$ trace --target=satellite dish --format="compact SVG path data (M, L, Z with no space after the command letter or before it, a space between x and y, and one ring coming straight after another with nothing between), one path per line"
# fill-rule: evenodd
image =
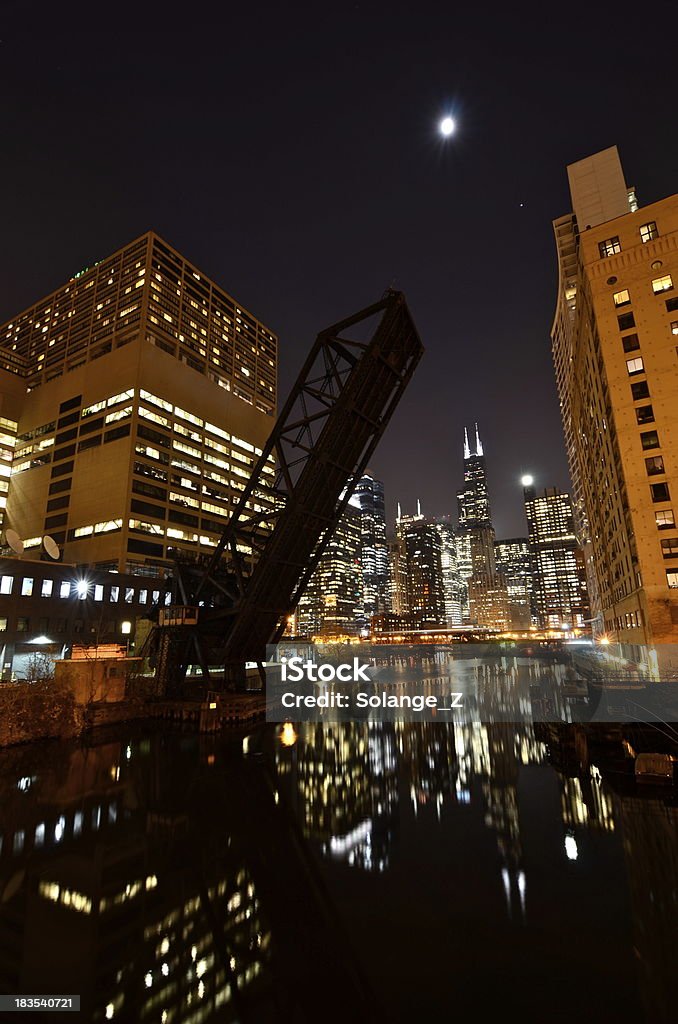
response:
M50 535L45 535L43 538L43 547L48 556L54 560L59 560L61 552L59 547Z
M24 543L16 531L9 529L5 532L6 542L13 552L19 555L23 554L24 550Z

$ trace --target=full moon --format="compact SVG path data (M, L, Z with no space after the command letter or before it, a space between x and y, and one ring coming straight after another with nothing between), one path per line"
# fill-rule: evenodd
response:
M456 122L452 117L446 116L440 121L439 128L440 132L443 137L449 137L456 131Z
M534 483L534 479L532 475L526 474L521 479L521 484L525 487L530 487Z

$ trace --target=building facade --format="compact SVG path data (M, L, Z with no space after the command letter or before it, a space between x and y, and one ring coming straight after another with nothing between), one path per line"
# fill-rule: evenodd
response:
M401 534L397 533L394 537L389 540L388 545L389 575L389 603L388 612L395 616L403 618L409 615L409 607L407 583L407 565L404 541Z
M359 480L354 493L356 503L360 510L361 536L361 553L363 584L363 609L366 627L368 627L373 616L382 614L389 609L389 571L384 490L383 483L368 473Z
M441 538L435 523L426 520L419 508L416 515L399 516L395 526L404 548L407 571L407 591L410 622L413 628L423 629L443 625L445 621L445 605L442 570L441 547Z
M551 487L538 494L533 486L524 487L525 510L528 524L530 557L533 583L533 598L539 626L545 629L567 630L587 628L589 613L583 554L577 543L572 506L569 495Z
M74 276L67 284L0 327L0 362L4 403L16 401L7 384L18 380L23 394L19 409L7 418L17 421L5 522L23 538L28 552L38 551L45 533L55 539L66 561L131 572L147 571L168 562L173 548L193 556L212 551L271 429L277 401L277 338L260 322L151 231L118 252Z
M491 516L484 451L477 424L475 425L474 451L471 451L466 427L464 433L464 486L457 496L458 505L459 533L466 538L464 559L459 559L460 574L466 579L466 620L493 629L505 630L509 624L508 601L505 583L502 576L498 573L495 561L495 534Z
M514 629L528 629L532 623L532 607L533 585L528 538L511 538L495 541L495 559L497 570L502 576L506 586L510 626Z
M463 621L463 603L465 592L465 581L460 578L457 561L457 540L453 527L447 518L437 519L436 525L440 538L441 564L441 572L445 615L444 624L448 627L461 625Z
M169 603L173 594L168 577L122 574L53 562L14 557L0 559L0 678L4 681L32 681L51 674L54 660L67 656L74 645L98 647L110 644L126 645L139 644L142 631L139 620L150 614L151 610Z
M678 195L641 207L625 179L615 146L568 167L573 212L554 221L559 267L558 301L552 332L552 346L579 534L584 550L595 631L636 648L631 657L647 658L647 645L675 644L678 639L678 537L674 504L678 496L678 363Z
M310 637L314 636L329 637L358 634L364 626L362 556L362 519L360 506L353 495L347 506L309 581L297 608L295 627L298 634Z

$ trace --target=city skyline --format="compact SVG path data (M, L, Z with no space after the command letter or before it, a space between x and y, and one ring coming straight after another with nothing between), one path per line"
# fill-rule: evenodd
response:
M7 0L0 21L3 224L0 269L0 1007L11 1014L70 1009L90 1024L429 1024L457 1015L478 1021L676 1024L678 981L678 144L675 135L673 8L661 1L648 11L573 1L550 19L532 6L423 3L255 4L64 6Z
M672 118L671 99L661 80L671 46L644 24L628 34L624 21L586 10L587 55L603 44L631 67L640 51L654 54L634 80L600 77L594 58L581 56L578 75L554 76L551 68L574 60L566 33L543 44L540 30L528 19L516 33L514 15L507 10L489 22L477 11L451 9L414 22L404 5L333 11L322 27L303 5L291 16L271 7L264 18L241 10L216 16L209 34L200 23L175 28L137 10L133 35L113 26L102 36L88 18L63 23L57 12L43 11L38 27L15 5L3 23L4 77L16 105L7 121L6 190L16 198L6 210L0 283L0 319L11 317L78 271L153 227L213 279L223 281L281 337L281 393L286 393L317 330L370 300L393 282L405 291L428 352L372 466L388 492L390 521L402 465L422 466L427 483L406 481L400 500L411 509L417 496L436 514L451 510L459 480L442 479L436 472L456 446L464 422L483 422L497 536L523 532L519 477L530 471L540 486L569 487L548 338L557 286L551 220L568 209L566 165L616 142L641 203L663 198L675 191L676 143L665 128ZM147 47L182 53L182 75L147 60ZM75 108L91 129L79 136L62 132L62 111ZM257 39L256 75L247 48L222 48L224 36ZM458 132L443 142L436 133L439 116L452 111ZM534 132L547 105L559 112L552 132ZM178 128L205 142L183 146L174 128ZM152 138L165 139L160 171ZM520 387L521 399L507 393L509 379ZM411 61L413 45L426 59ZM122 51L127 71L118 74ZM496 88L507 77L511 90ZM594 83L596 103L587 103Z

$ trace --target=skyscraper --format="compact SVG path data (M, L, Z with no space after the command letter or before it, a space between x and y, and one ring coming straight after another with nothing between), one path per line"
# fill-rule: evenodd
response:
M363 609L365 620L365 626L369 627L372 616L383 614L389 605L389 575L384 493L383 483L368 473L359 480L354 493L357 505L360 509L361 539L361 553L363 584Z
M528 629L532 622L532 609L533 583L528 538L512 538L495 541L495 558L497 570L504 579L507 591L510 627L514 629Z
M24 397L11 419L19 421L7 506L7 523L25 539L27 549L38 548L43 534L50 534L62 548L65 560L124 571L140 570L147 560L163 563L171 547L192 554L211 552L271 429L276 406L277 339L264 325L151 231L78 275L0 328L0 383L5 397L19 380Z
M584 546L594 627L627 645L661 644L678 641L678 534L673 503L678 495L678 363L675 356L678 337L678 194L640 209L633 189L626 185L616 146L567 167L573 211L554 222L559 264L559 291L552 333L553 353L579 533ZM629 654L635 659L647 656L639 647Z
M419 503L417 515L399 516L396 525L396 530L401 539L406 558L408 607L413 628L426 628L444 625L445 619L445 607L443 587L441 552L441 538L435 524L427 521L421 513Z
M409 607L407 587L407 562L404 541L402 535L397 532L388 542L389 580L389 604L388 611L394 616L405 618L409 613Z
M466 548L461 547L461 553L470 559L470 566L466 558L458 559L462 578L467 572L468 616L470 621L489 628L506 629L509 623L506 587L502 577L497 573L494 548L495 535L491 517L484 451L477 424L475 424L474 452L470 448L467 429L464 430L464 489L457 494L459 525L459 533L467 539Z
M357 634L364 622L361 547L362 534L360 505L355 494L349 502L307 585L296 612L296 628L298 633L308 636L332 636Z
M460 528L475 528L492 525L488 491L484 452L477 425L475 423L475 433L474 452L470 450L467 427L464 431L464 488L457 493L458 508L458 518Z
M548 629L585 628L589 616L583 559L575 534L573 513L569 495L551 487L538 494L532 485L523 488L529 535L529 545L533 584L533 596L540 627Z
M452 526L448 519L445 517L437 520L436 525L440 538L441 566L441 571L444 607L445 611L445 626L450 627L462 624L463 620L463 602L465 586L465 581L460 577L457 561L457 539Z

